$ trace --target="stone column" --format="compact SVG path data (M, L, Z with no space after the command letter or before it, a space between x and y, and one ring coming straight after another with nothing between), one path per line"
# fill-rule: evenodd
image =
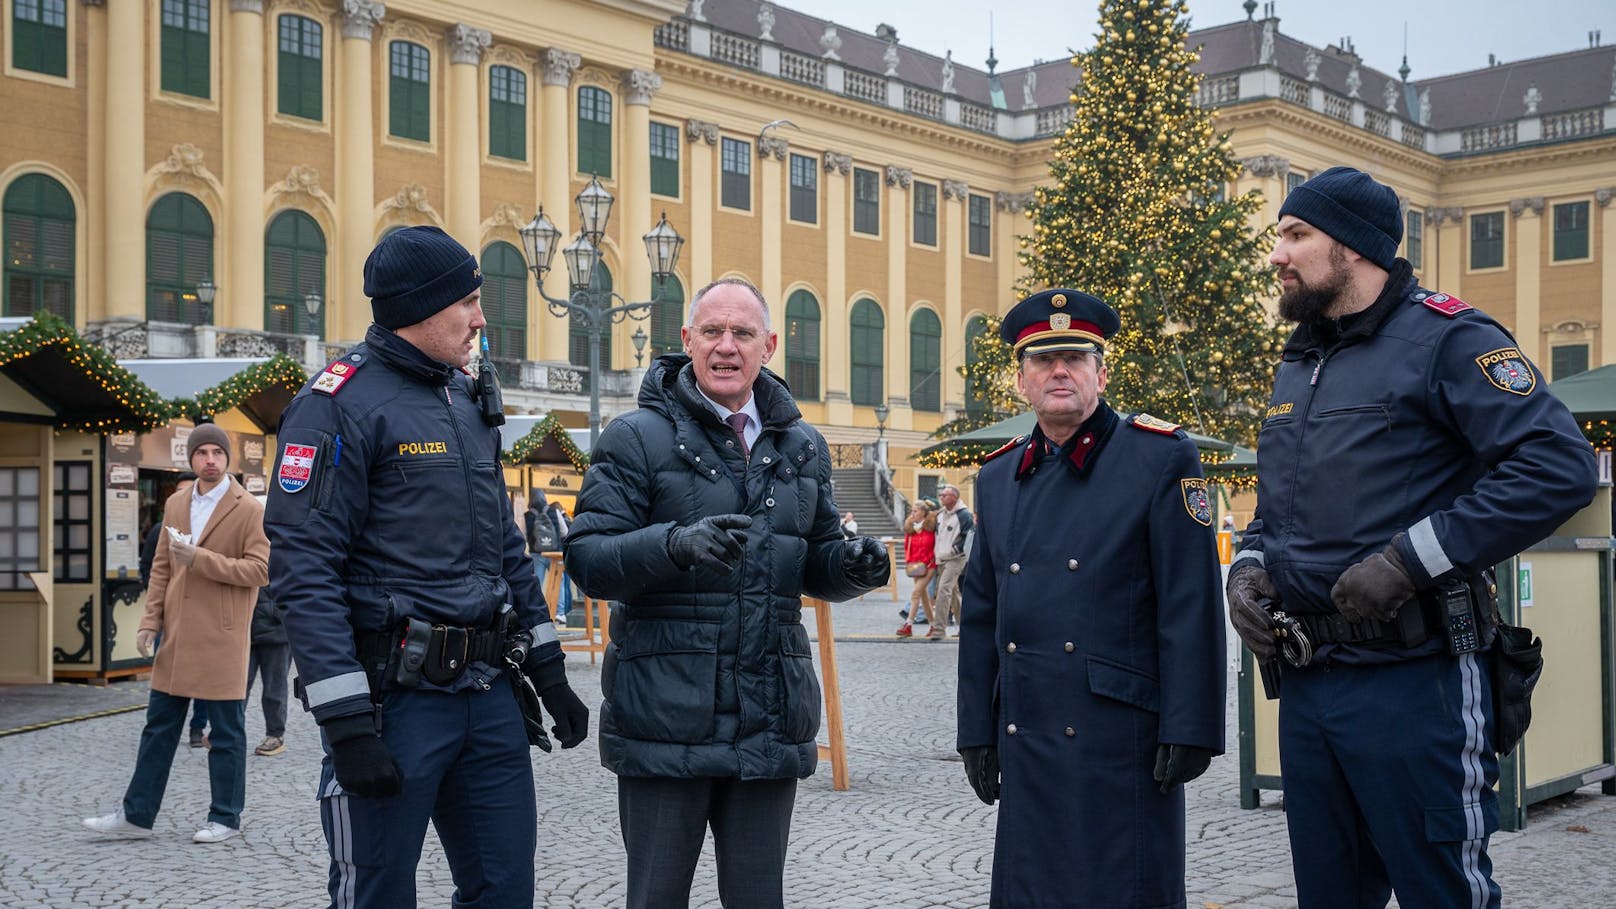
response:
M618 220L618 245L621 252L624 283L619 292L630 301L650 300L651 290L651 265L645 253L643 237L651 228L656 218L650 197L649 106L652 96L662 87L662 77L650 70L632 69L623 74L620 87L624 105L621 160L623 168L618 180L620 197L615 210L621 214ZM616 363L633 362L633 350L628 340L629 332L614 332L616 343L623 346L616 353Z
M945 412L962 409L964 405L964 380L956 370L965 363L965 325L962 296L962 266L966 250L966 208L970 189L964 181L946 180L942 182L944 262L943 336L940 384L941 402ZM950 354L957 349L961 353L958 362L951 361Z
M1535 363L1541 363L1544 351L1541 329L1541 275L1544 198L1537 196L1510 200L1509 206L1515 227L1514 263L1516 310L1514 334L1522 352Z
M691 293L713 280L713 221L712 214L716 207L713 150L719 139L718 125L714 123L691 119L686 122L686 137L690 160L690 201L689 208L691 220L689 238L683 254L689 257L689 269Z
M1601 241L1600 250L1596 253L1600 258L1601 281L1600 342L1597 354L1598 359L1589 366L1607 365L1616 361L1616 207L1610 204L1616 193L1616 187L1606 187L1596 190L1595 197L1601 223L1600 233Z
M264 25L262 0L231 0L228 18L228 68L223 82L226 90L223 144L226 197L226 224L222 238L229 280L215 279L221 289L213 323L222 327L265 328L264 220L263 199L265 184L264 141Z
M137 2L113 2L107 6L105 125L103 130L105 173L104 221L106 294L104 316L145 319L145 225L144 212L145 160L145 63L146 3Z
M828 151L823 156L823 179L825 183L824 229L827 243L826 298L823 302L821 327L825 343L825 354L822 364L828 425L851 426L853 409L850 400L850 303L847 290L846 241L851 226L848 213L849 176L852 168L851 155Z
M784 212L784 162L788 160L789 144L786 139L776 136L761 136L758 141L761 184L758 214L762 243L760 289L770 305L771 319L776 331L780 331L785 324L782 268ZM784 362L782 345L780 364Z
M479 123L480 100L478 96L479 65L482 54L491 44L490 31L459 23L448 28L446 39L450 54L447 101L445 109L448 119L444 161L446 172L445 216L449 233L476 256L480 254L480 217L481 129Z
M883 371L884 387L882 397L892 408L888 428L904 430L912 428L913 414L909 407L909 338L906 259L909 239L911 168L889 165L885 168L887 229L885 237L888 269L887 292L886 364Z
M536 162L542 171L540 200L547 215L561 233L559 244L563 247L572 240L570 221L573 208L569 186L571 163L569 152L569 87L573 75L581 64L580 55L551 47L542 54L542 154ZM547 307L536 306L532 310L537 314L534 334L538 337L537 358L544 361L564 363L568 361L568 320L550 315ZM564 261L558 249L544 283L544 289L551 297L564 298L569 295L568 278Z
M385 12L385 5L374 0L342 0L342 36L336 110L342 112L334 118L336 153L336 199L340 254L330 287L333 292L326 305L327 335L343 341L361 340L372 317L363 288L362 265L374 244L374 142L372 100L372 34Z
M105 0L85 0L86 43L88 51L86 63L86 185L84 189L86 212L104 213L106 209L106 187L107 147L106 138L108 32ZM76 329L83 331L88 322L104 319L107 314L106 253L106 225L104 215L85 217L87 249L80 252L75 276L78 283L74 312Z
M1000 296L983 308L1002 316L1016 301L1015 286L1020 277L1017 236L1031 233L1026 217L1026 207L1033 197L1031 192L1018 193L998 192L995 196L995 222L992 229L992 255L997 277L997 290Z

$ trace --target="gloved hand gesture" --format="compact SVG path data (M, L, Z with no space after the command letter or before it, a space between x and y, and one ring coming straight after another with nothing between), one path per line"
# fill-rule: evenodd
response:
M1160 744L1157 750L1153 778L1160 783L1160 791L1166 795L1173 787L1182 785L1200 776L1207 770L1214 755L1213 751L1194 745Z
M568 685L562 660L552 659L543 663L524 667L524 671L532 682L546 711L555 723L550 729L563 749L569 749L581 743L588 734L589 710Z
M369 797L386 797L398 794L402 788L402 773L380 735L374 717L368 713L330 719L320 725L329 739L334 777L348 794Z
M1259 660L1272 659L1276 649L1272 616L1262 602L1277 603L1278 596L1269 574L1254 561L1247 561L1236 567L1228 579L1226 592L1231 623L1242 640Z
M739 562L745 551L746 544L743 530L751 526L752 518L739 514L724 514L704 518L689 526L676 528L668 537L667 546L669 557L682 570L688 571L698 566L726 574Z
M852 584L862 588L871 589L887 583L891 570L890 558L886 546L872 537L862 537L842 543L843 568Z
M153 646L157 632L142 629L137 631L136 638L137 650L141 657L151 657Z
M1400 607L1415 594L1414 584L1394 545L1388 545L1383 551L1374 554L1347 569L1336 582L1331 591L1331 598L1340 614L1350 622L1360 622L1371 618L1386 622L1394 617Z
M1000 772L996 746L974 746L958 749L964 761L968 781L979 798L984 804L993 805L1000 793Z

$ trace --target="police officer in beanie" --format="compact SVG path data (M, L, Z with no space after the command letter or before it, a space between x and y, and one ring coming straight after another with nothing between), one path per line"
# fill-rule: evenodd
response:
M1035 429L986 458L977 479L977 535L965 570L960 635L957 744L971 785L985 804L1000 800L990 905L1020 909L1073 906L1144 909L1185 906L1185 783L1201 775L1224 746L1224 629L1218 597L1220 577L1208 493L1196 447L1176 425L1142 414L1120 417L1101 396L1106 388L1105 343L1119 328L1119 317L1105 302L1075 290L1055 289L1026 298L1005 315L1000 332L1017 357L1016 385L1038 417Z
M1227 597L1233 627L1260 660L1275 655L1274 608L1296 621L1281 666L1279 748L1298 899L1302 909L1384 907L1393 891L1403 906L1497 908L1501 898L1485 847L1497 824L1495 710L1488 653L1497 619L1489 568L1541 539L1591 500L1596 484L1594 455L1567 409L1542 386L1537 371L1502 325L1454 297L1421 288L1396 250L1403 231L1399 201L1393 190L1352 168L1332 167L1292 191L1281 208L1273 264L1282 283L1280 316L1298 324L1283 352L1259 442L1257 506L1230 571Z
M300 694L320 725L326 753L319 789L322 819L330 850L329 887L333 906L394 907L415 905L415 870L429 818L440 836L456 883L456 906L530 907L534 897L535 799L527 731L509 680L500 676L510 652L537 690L563 748L579 745L587 733L588 711L567 685L559 643L505 492L498 430L479 405L483 390L465 370L484 319L480 306L481 271L470 253L437 227L408 227L386 236L367 258L363 274L375 321L362 344L332 363L301 390L283 415L265 525L272 544L271 585L286 610L285 624L299 675Z

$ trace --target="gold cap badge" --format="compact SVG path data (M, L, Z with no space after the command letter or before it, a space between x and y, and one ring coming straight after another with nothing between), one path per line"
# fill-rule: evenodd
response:
M1056 308L1063 308L1066 304L1066 297L1062 294L1055 294L1051 300L1051 305Z

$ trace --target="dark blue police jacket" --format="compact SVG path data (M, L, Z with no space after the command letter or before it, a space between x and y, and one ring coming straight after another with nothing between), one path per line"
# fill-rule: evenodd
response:
M270 585L286 609L285 626L309 706L319 721L371 710L371 693L356 650L356 634L396 629L408 617L459 627L492 628L503 603L514 604L521 627L531 630L543 660L562 656L504 485L498 430L483 423L468 374L432 360L397 335L372 324L364 342L309 381L283 414L264 523L271 546ZM455 690L487 686L498 669L478 661L450 686Z
M1061 451L1046 454L1041 429L985 463L977 478L977 532L963 579L958 698L958 746L997 745L1002 775L991 904L1019 909L1074 906L1140 909L1184 905L1184 802L1182 786L1163 796L1152 776L1158 744L1194 745L1220 752L1224 749L1225 638L1220 579L1210 503L1196 448L1181 430L1143 415L1120 419L1104 401Z
M1398 553L1420 589L1451 578L1477 578L1481 572L1544 538L1591 501L1597 484L1593 451L1565 406L1546 389L1538 372L1499 323L1455 298L1419 288L1406 261L1398 259L1378 301L1343 325L1299 326L1285 348L1259 438L1257 508L1233 565L1254 559L1271 573L1284 609L1293 613L1334 613L1330 590L1345 569L1385 547L1399 532ZM1445 649L1440 634L1417 649L1390 652L1327 644L1318 657L1349 663L1404 659Z

